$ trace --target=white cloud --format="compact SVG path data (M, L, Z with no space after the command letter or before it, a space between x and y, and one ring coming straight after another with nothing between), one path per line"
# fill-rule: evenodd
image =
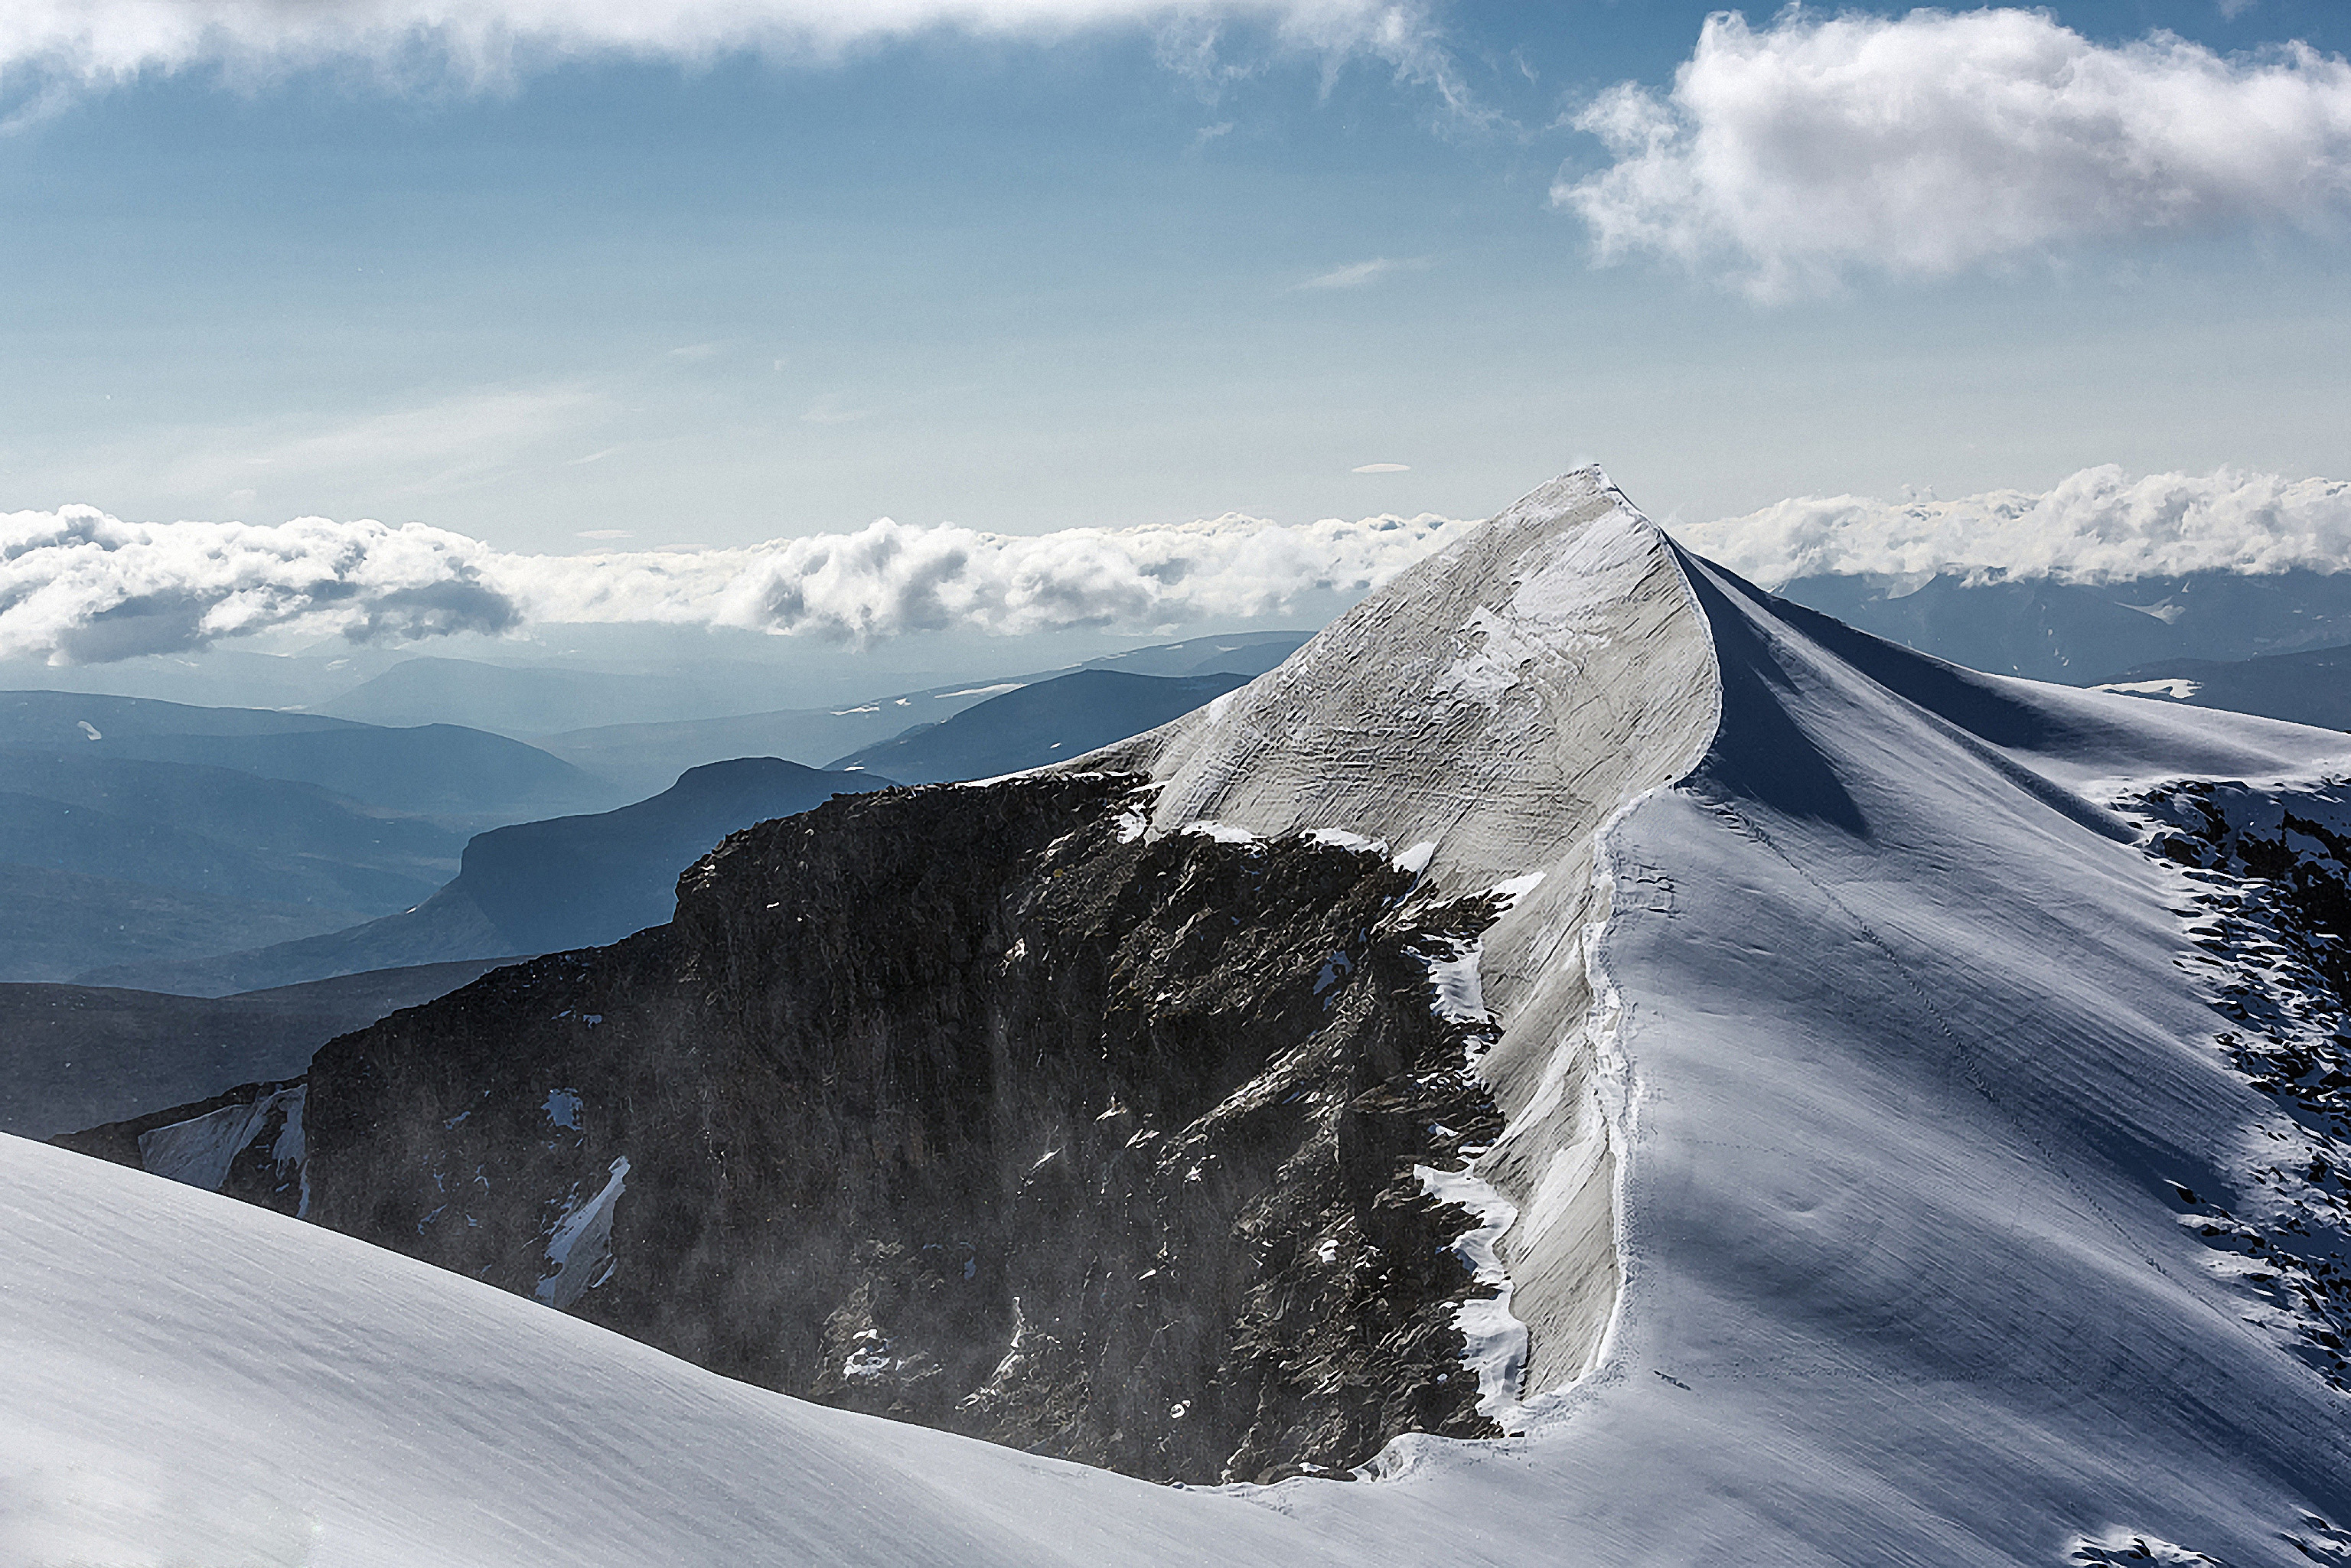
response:
M1432 264L1428 258L1401 258L1375 257L1340 267L1308 279L1297 286L1301 289L1324 290L1356 288L1397 272L1426 270Z
M2094 44L2039 10L1914 11L1897 19L1791 9L1759 29L1734 12L1711 16L1667 94L1626 82L1599 96L1573 121L1606 142L1615 162L1595 174L1556 182L1551 196L1590 224L1603 260L1651 252L1700 269L1722 267L1750 291L1765 298L1826 287L1855 268L1930 277L2085 242L2207 232L2241 225L2333 225L2351 206L2351 64L2294 43L2252 57L2227 57L2167 33L2116 47Z
M883 519L856 532L700 551L617 551L581 556L505 555L473 538L433 528L308 518L270 527L201 522L129 524L88 507L0 516L0 655L92 663L201 646L214 639L283 627L386 642L549 622L632 622L734 626L783 633L864 640L938 629L1013 635L1077 626L1135 626L1282 615L1307 594L1368 591L1473 526L1432 517L1284 526L1238 516L1176 526L1004 536L947 525L916 528Z
M1367 52L1448 93L1456 86L1437 53L1419 0L490 0L460 5L434 0L11 0L0 26L0 71L26 67L49 82L106 83L214 64L248 74L356 61L412 77L421 66L483 84L566 59L602 55L703 61L737 51L822 58L856 47L939 30L1050 36L1109 25L1207 26L1227 19L1263 23L1281 46L1337 53Z
M1355 474L1382 474L1409 472L1409 465L1396 463L1377 462L1357 465L1350 470Z
M1674 530L1686 546L1771 588L1806 575L1851 573L1911 576L1941 570L2095 582L2217 570L2265 574L2300 569L2329 573L2351 570L2351 483L2221 470L2207 476L2163 474L2134 478L2109 465L2082 470L2042 495L2007 489L1952 501L1895 501L1847 496L1786 499L1746 516Z
M359 639L402 640L463 631L501 632L517 623L515 604L482 577L491 552L477 541L421 525L344 524L312 518L275 526L195 522L158 525L126 523L89 507L68 507L56 511L0 515L0 657L45 655L58 663L95 663L204 645L213 639L293 624L333 626Z

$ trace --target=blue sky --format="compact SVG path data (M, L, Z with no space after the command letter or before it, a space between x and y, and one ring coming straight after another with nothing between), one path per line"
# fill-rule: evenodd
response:
M1666 89L1698 45L1703 5L1571 3L1413 10L1408 49L1286 11L1141 8L1090 25L945 26L815 49L769 31L740 49L686 36L629 51L525 37L518 63L478 77L424 36L328 35L137 47L111 76L64 45L0 36L0 511L86 502L129 519L418 519L512 550L576 550L594 532L643 547L710 547L860 527L878 516L1019 532L1180 521L1235 510L1290 521L1388 512L1482 516L1571 463L1597 458L1656 516L1701 522L1798 494L2041 487L2085 466L2351 475L2344 192L2151 225L2142 216L1931 267L1832 256L1792 284L1758 285L1755 261L1637 249L1598 266L1592 222L1552 196L1620 156L1573 121L1616 83ZM2296 39L2335 57L2351 47L2351 9L2332 1L2067 5L2043 15L2105 49L2166 28L2247 66ZM2314 160L2343 157L2347 132L2319 130Z

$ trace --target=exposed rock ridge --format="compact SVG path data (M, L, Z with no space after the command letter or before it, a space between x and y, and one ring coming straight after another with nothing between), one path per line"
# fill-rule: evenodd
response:
M2147 792L2126 802L2147 824L2146 847L2177 865L2184 915L2199 952L2190 966L2234 1028L2218 1032L2214 1042L2248 1083L2272 1101L2280 1113L2225 1193L2170 1183L2185 1224L2216 1250L2215 1268L2252 1297L2256 1321L2342 1393L2351 1391L2351 783L2336 779L2304 787L2188 782Z
M322 1050L308 1079L311 1218L570 1310L716 1369L778 1388L1165 1479L1263 1479L1363 1463L1396 1432L1490 1433L1455 1321L1458 1303L1485 1293L1449 1247L1475 1221L1424 1194L1418 1168L1454 1168L1489 1144L1500 1121L1468 1067L1484 1017L1440 1008L1430 967L1474 943L1504 901L1437 895L1377 850L1311 838L1139 832L1152 791L1135 776L1063 774L856 797L733 835L682 881L676 921L613 946L519 965Z

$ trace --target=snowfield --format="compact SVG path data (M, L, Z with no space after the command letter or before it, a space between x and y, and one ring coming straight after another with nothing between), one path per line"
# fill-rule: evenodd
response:
M1961 672L1772 599L1675 547L1592 469L1555 481L1351 612L1280 667L1196 714L1077 764L1145 769L1163 784L1146 831L1321 832L1407 851L1437 891L1512 900L1473 952L1437 956L1446 1006L1492 1015L1477 1060L1510 1124L1468 1171L1425 1174L1470 1201L1483 1223L1461 1245L1507 1276L1506 1309L1470 1327L1502 1440L1397 1439L1364 1482L1171 1490L735 1385L553 1311L267 1212L19 1140L0 1140L0 1562L68 1563L2351 1563L2351 1396L2328 1362L2346 1154L2319 1099L2351 1045L2298 1000L2292 1049L2253 1050L2285 950L2225 937L2267 928L2218 858L2190 873L2150 852L2152 826L2183 779L2242 780L2277 826L2351 771L2351 736ZM2303 988L2333 949L2291 953ZM2255 1249L2229 1226L2295 1239Z

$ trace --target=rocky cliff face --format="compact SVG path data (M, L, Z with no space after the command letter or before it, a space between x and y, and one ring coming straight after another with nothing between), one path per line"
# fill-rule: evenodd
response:
M572 1311L717 1370L786 1391L1163 1479L1207 1481L1346 1469L1399 1432L1487 1433L1456 1310L1484 1294L1454 1246L1478 1221L1427 1192L1491 1141L1499 1124L1468 1065L1491 1031L1475 1009L1441 1008L1432 976L1499 913L1491 898L1437 902L1376 847L1196 831L1145 837L1150 786L1135 776L1070 774L851 798L733 835L683 879L676 921L610 948L543 957L333 1042L313 1062L306 1112L308 1218Z

